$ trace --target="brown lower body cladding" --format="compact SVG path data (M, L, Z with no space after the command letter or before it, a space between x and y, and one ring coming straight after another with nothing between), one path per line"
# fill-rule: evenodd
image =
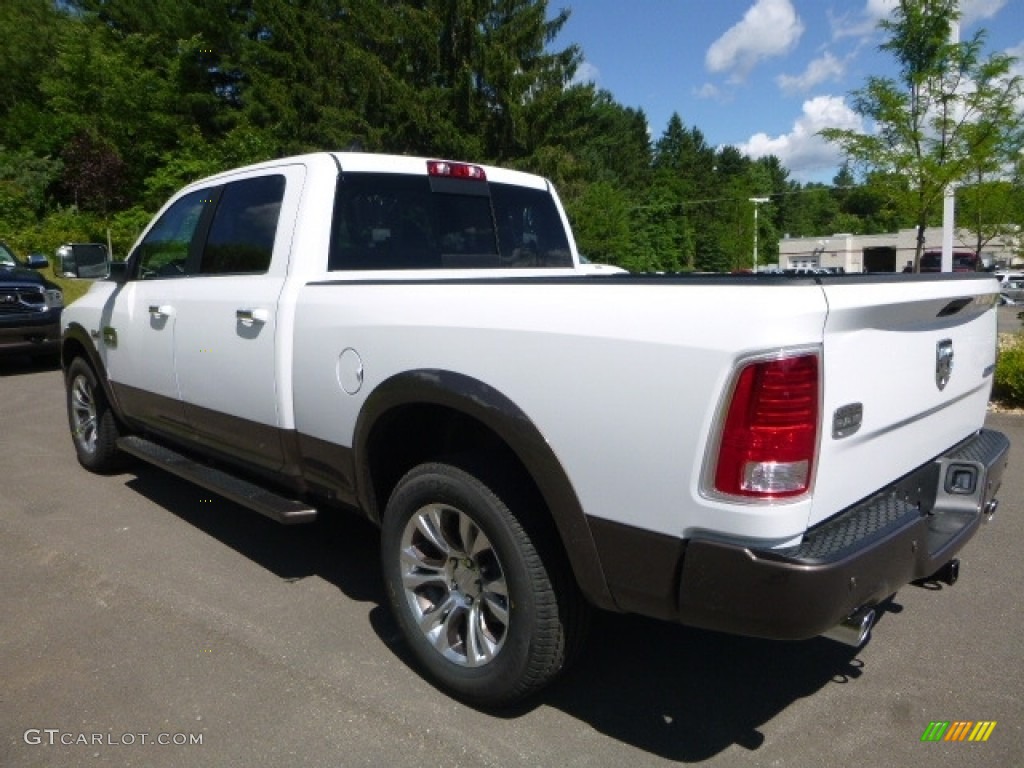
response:
M916 471L809 531L800 545L783 550L763 550L711 540L680 540L591 518L591 525L612 594L621 610L649 615L698 627L772 639L800 640L825 632L862 607L877 604L909 582L933 575L962 549L993 509L1009 451L1009 440L999 432L983 430Z

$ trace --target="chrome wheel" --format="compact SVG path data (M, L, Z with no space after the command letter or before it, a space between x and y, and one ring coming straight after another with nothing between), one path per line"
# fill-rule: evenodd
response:
M493 546L476 522L467 514L449 505L429 504L418 509L406 523L401 537L400 576L405 598L414 620L429 644L446 659L462 667L480 667L492 661L501 650L509 630L509 598L505 572Z
M105 396L94 371L82 357L76 357L69 363L66 374L66 403L69 427L78 461L82 466L91 471L104 473L118 470L125 464L125 456L117 449L117 441L121 435L119 424Z
M70 389L71 398L71 420L74 439L85 452L94 453L96 449L97 439L97 428L98 422L96 401L91 383L84 374L78 374L72 381Z
M489 707L506 706L541 689L563 669L570 651L578 647L586 610L557 547L557 533L535 497L523 490L523 477L511 478L488 467L478 467L476 476L456 464L429 462L410 468L394 487L381 520L381 554L384 580L394 617L413 657L433 681L467 703Z

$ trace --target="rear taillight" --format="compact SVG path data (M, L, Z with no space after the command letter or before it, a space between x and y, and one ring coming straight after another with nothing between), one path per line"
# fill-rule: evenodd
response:
M770 499L796 496L809 491L814 464L819 416L819 378L817 353L796 356L753 361L745 365L738 374L722 429L714 475L714 488L717 493L734 496Z

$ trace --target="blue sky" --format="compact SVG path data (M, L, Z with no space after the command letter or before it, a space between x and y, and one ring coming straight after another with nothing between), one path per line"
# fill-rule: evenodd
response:
M712 146L735 145L753 158L774 153L797 181L830 181L842 159L836 150L815 135L822 127L863 128L859 117L850 109L850 92L864 85L869 75L896 75L892 57L877 50L883 39L876 21L890 13L897 0L549 0L550 10L568 6L573 14L554 44L556 48L575 43L582 48L585 62L576 76L611 92L618 103L645 111L654 140L662 134L673 111L679 113L686 128L698 127ZM961 0L961 39L967 39L980 29L986 29L988 50L1010 53L1019 59L1015 72L1024 75L1024 0Z

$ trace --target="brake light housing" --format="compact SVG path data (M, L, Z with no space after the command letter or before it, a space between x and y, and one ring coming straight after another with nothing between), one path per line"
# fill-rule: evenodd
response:
M819 354L816 350L749 360L741 364L735 374L720 424L710 481L713 495L756 501L768 501L798 497L808 493L812 487L818 443L821 392Z
M480 166L464 163L445 161L431 160L427 162L428 176L484 181L487 179L485 170Z

